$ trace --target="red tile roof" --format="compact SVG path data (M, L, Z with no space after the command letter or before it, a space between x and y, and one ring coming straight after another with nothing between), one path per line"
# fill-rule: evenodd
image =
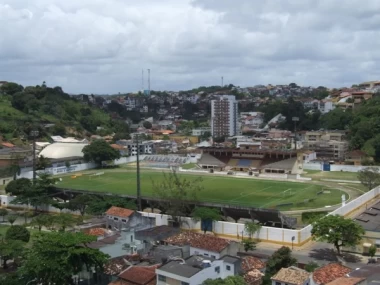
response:
M327 285L356 285L360 283L366 279L364 278L346 277L342 277L326 284Z
M127 269L120 274L119 277L120 278L124 280L133 284L144 285L149 284L152 280L156 281L156 276L155 269L159 266L154 266L147 267L139 266L132 266Z
M258 258L251 256L247 256L243 258L242 265L242 270L245 272L252 271L250 270L257 269L264 269L266 265L265 264L265 263Z
M325 284L330 282L341 277L343 277L347 274L353 270L349 268L338 263L331 263L329 264L324 266L314 271L313 276L314 281L318 284Z
M12 148L16 146L11 143L7 142L3 142L2 145L5 147Z
M123 146L116 144L111 144L111 147L117 150L122 150L125 148Z
M231 241L226 239L220 238L206 234L194 233L195 232L186 231L176 235L168 238L164 241L173 245L183 246L184 245L189 245L192 247L206 250L214 252L220 252L224 249L229 245Z
M114 206L111 207L111 208L107 210L106 214L111 216L122 217L127 217L131 216L134 212L133 210L123 208Z
M106 232L106 229L102 228L93 228L86 231L87 236L88 235L97 236L104 236Z

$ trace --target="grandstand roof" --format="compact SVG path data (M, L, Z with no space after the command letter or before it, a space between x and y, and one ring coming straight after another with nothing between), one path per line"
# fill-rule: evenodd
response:
M53 143L44 148L40 153L39 156L42 156L53 159L57 159L73 157L83 157L83 155L82 151L84 147L89 144L75 143Z
M226 164L209 154L205 153L204 153L198 163L198 164L203 165L209 165L221 167L225 166Z
M295 157L293 158L291 158L283 160L265 165L264 165L260 168L269 169L269 168L276 169L284 169L289 170L293 169L293 167L296 162L297 158Z

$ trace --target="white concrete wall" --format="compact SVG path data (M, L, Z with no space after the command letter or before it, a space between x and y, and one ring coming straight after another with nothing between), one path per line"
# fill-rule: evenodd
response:
M299 230L285 229L264 226L252 237L260 240L265 241L290 245L292 244L292 237L294 237L294 245L301 244L311 238L312 225L309 225ZM240 239L248 236L244 228L244 224L229 222L218 221L213 223L213 232L217 235L228 238L235 238ZM351 201L344 206L339 208L329 214L346 215L376 197L380 195L380 187L377 187L357 198ZM167 225L169 216L165 215L142 212L143 216L155 217L156 225ZM185 230L200 230L200 222L196 223L190 218L181 218L185 221L181 227Z
M85 163L72 165L68 168L66 166L47 168L44 170L40 170L36 172L40 173L44 173L43 172L52 174L53 175L61 175L66 173L70 173L82 171L90 169L94 169L97 165L89 161L89 163ZM137 161L136 160L136 156L132 156L130 157L123 157L119 159L114 161L114 165L119 165ZM33 171L25 171L27 172L23 172L16 178L27 178L32 179L33 177ZM145 157L145 155L140 155L140 160L143 160Z
M371 166L363 166L347 165L343 165L331 164L330 167L330 171L336 171L353 172L357 172L364 169L368 167L373 167ZM304 169L307 170L318 170L322 171L323 169L323 163L319 162L306 162L308 163L304 163ZM373 166L379 168L380 170L380 167L376 166Z

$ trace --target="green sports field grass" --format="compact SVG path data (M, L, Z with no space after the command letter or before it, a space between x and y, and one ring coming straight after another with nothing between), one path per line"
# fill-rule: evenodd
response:
M202 201L209 202L266 208L277 208L283 210L317 208L329 205L334 205L339 203L343 192L339 190L328 188L324 186L307 183L287 182L282 181L262 180L250 178L235 178L231 177L202 175L202 182L203 190L199 193L199 197ZM73 178L66 176L62 177L62 181L58 183L57 187L108 193L132 195L136 194L136 175L134 171L124 171L120 172L111 170L98 177L91 177L85 174L79 177ZM142 170L141 175L141 190L143 196L154 196L152 181L159 181L164 178L161 172ZM193 174L177 174L181 177L185 177L189 179L194 179L200 176ZM294 205L278 205L292 203ZM320 195L316 194L323 191ZM311 201L305 200L315 199Z

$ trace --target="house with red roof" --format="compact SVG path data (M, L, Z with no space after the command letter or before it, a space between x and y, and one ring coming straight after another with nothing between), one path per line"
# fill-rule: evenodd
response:
M137 213L133 210L128 209L114 206L111 207L111 208L107 210L105 214L106 216L106 227L113 230L120 230L127 227L127 225L131 224L133 217L141 216L141 214Z
M209 234L204 234L196 233L188 231L185 231L170 237L164 240L164 242L170 245L174 245L183 247L188 251L189 255L200 255L212 258L217 259L225 255L231 255L235 256L239 250L239 243L234 241L222 238L217 237Z
M131 266L119 274L117 280L110 283L107 285L155 285L156 283L156 275L155 270L156 270L158 266L156 265L154 266Z
M333 281L337 279L345 276L352 271L352 269L340 264L341 263L330 263L315 270L312 275L310 282L310 285L324 285Z

